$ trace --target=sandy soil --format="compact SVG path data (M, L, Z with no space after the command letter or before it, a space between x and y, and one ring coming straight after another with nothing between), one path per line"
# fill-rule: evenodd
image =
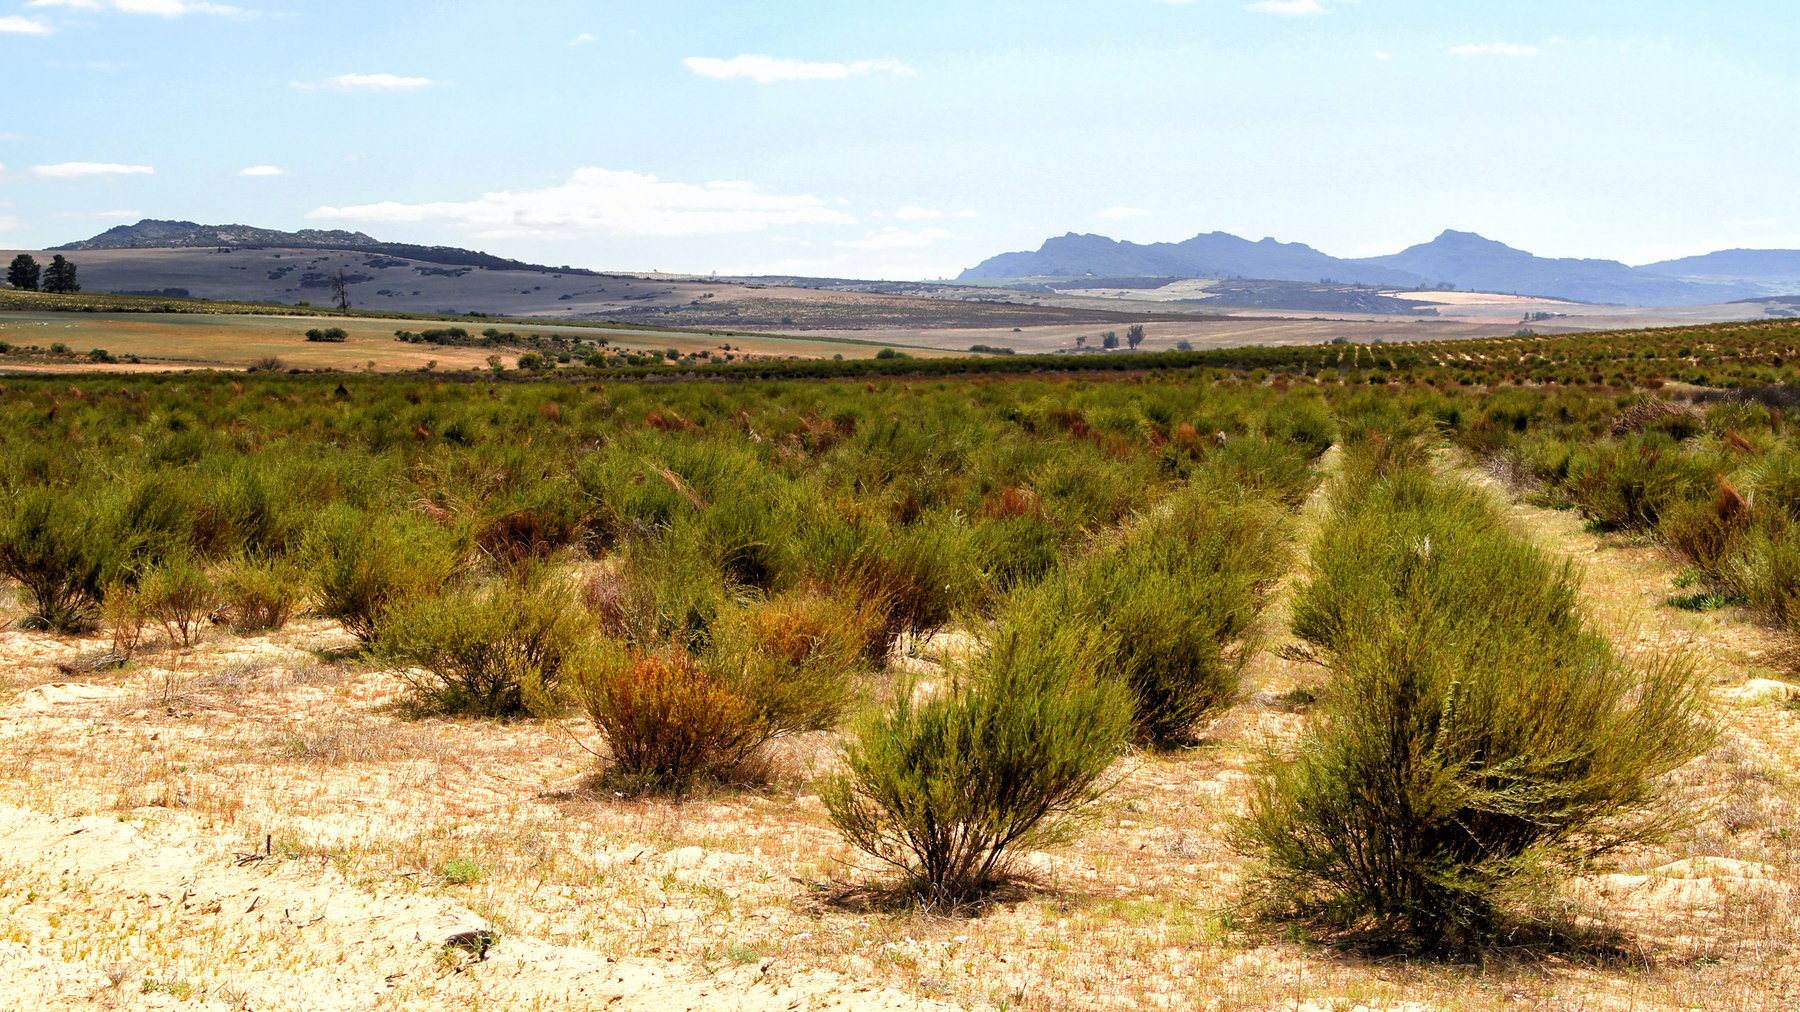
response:
M1092 833L1063 849L1029 857L1033 881L976 917L947 918L865 907L860 889L886 879L831 831L812 785L835 760L829 735L793 744L772 787L675 803L625 800L592 788L594 734L578 720L495 723L407 719L394 710L405 684L344 650L351 641L331 623L306 619L273 636L240 639L218 631L189 653L158 645L121 670L74 676L57 668L106 645L8 629L0 640L0 1007L289 1009L598 1008L1361 1009L1791 1009L1800 1005L1800 783L1800 713L1786 703L1785 643L1732 610L1690 613L1665 606L1675 568L1656 548L1588 535L1573 516L1519 505L1513 515L1548 546L1581 564L1596 621L1631 651L1691 650L1714 684L1726 740L1684 772L1670 802L1700 806L1701 818L1667 845L1625 855L1543 901L1556 918L1620 933L1609 948L1497 950L1483 965L1379 960L1292 943L1242 920L1235 907L1243 865L1224 840L1254 757L1302 722L1289 691L1321 683L1321 670L1271 651L1253 662L1248 695L1194 751L1131 760ZM966 640L927 643L905 664L921 671ZM481 929L497 936L484 959L446 940ZM1279 604L1268 619L1278 648Z

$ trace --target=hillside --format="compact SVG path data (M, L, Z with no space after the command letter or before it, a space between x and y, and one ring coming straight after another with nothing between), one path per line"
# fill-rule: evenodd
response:
M433 246L379 241L361 232L307 229L291 232L240 225L206 225L185 221L143 219L133 225L119 225L90 239L51 248L57 251L200 248L353 250L381 256L402 258L426 263L542 273L593 275L597 272L573 268L538 265L455 247Z
M1744 279L1773 285L1800 286L1800 250L1731 249L1703 255L1670 260L1644 265L1642 269L1674 277L1705 279Z
M1642 306L1716 304L1767 294L1764 275L1716 273L1697 280L1607 260L1542 258L1469 232L1447 230L1431 241L1390 255L1356 259L1338 259L1304 244L1264 239L1255 243L1220 231L1199 235L1179 243L1138 244L1097 235L1070 234L1048 240L1036 251L999 254L963 272L959 280L976 281L1016 278L1081 278L1087 276L1149 276L1167 278L1214 278L1304 282L1333 282L1408 288L1451 288L1516 294L1593 303Z

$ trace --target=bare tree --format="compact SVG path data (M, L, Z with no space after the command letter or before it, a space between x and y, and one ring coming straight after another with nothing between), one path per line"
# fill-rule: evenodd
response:
M331 278L331 286L333 297L339 311L348 311L352 305L349 295L347 274L345 270L340 267Z

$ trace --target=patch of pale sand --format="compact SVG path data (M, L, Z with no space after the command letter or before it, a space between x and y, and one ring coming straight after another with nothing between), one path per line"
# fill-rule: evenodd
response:
M1394 298L1448 305L1503 305L1540 304L1548 306L1567 306L1581 304L1548 298L1480 292L1460 292L1436 290L1427 291L1393 292L1382 293Z
M258 1009L335 1010L385 1005L500 1003L500 1007L662 1009L713 1007L743 1009L833 1008L870 1010L944 1007L887 989L860 987L828 972L782 973L770 964L710 974L661 960L610 957L591 948L555 944L527 936L501 936L484 959L448 943L457 936L490 929L488 921L450 898L384 887L352 886L331 865L223 851L203 834L169 823L146 829L132 821L105 817L55 818L0 805L0 865L9 887L0 904L12 943L1 949L0 1006L18 1008L82 1004L109 990L143 994L161 984L185 984L198 996ZM662 857L658 868L704 868L711 860L694 848Z
M1787 703L1800 698L1800 685L1775 679L1755 677L1738 686L1721 690L1720 695L1741 705L1750 706Z

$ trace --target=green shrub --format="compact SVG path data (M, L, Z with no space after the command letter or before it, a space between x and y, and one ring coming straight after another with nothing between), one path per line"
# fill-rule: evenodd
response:
M1295 631L1322 648L1333 672L1330 686L1295 752L1272 757L1261 770L1238 841L1262 859L1260 882L1268 900L1315 915L1332 928L1367 928L1425 946L1479 936L1492 927L1502 887L1528 868L1554 866L1656 835L1672 818L1658 781L1704 749L1710 739L1699 682L1681 658L1631 665L1583 625L1574 573L1511 532L1481 490L1410 467L1369 483L1344 483L1336 493L1295 608Z
M1724 470L1722 461L1685 451L1658 433L1643 437L1585 447L1571 456L1566 483L1568 495L1584 517L1601 530L1654 531L1665 512L1681 501L1709 498Z
M1752 522L1751 512L1723 485L1718 500L1686 499L1669 504L1663 511L1656 532L1671 550L1690 563L1707 581L1717 584L1727 579L1728 571L1742 550L1744 538Z
M454 885L465 885L479 881L483 875L480 866L474 859L466 857L454 857L445 862L441 874L447 884Z
M406 515L362 510L339 504L322 513L309 532L306 555L314 582L313 594L319 614L341 621L347 630L364 641L374 640L385 611L397 604L439 591L455 571L456 561L439 528Z
M1006 591L1018 586L1034 584L1054 572L1062 560L1063 538L1053 523L1040 515L1021 515L991 519L975 525L971 533L971 547L983 575L994 590Z
M106 586L120 569L120 552L94 507L79 492L28 486L9 495L0 509L0 572L20 583L29 599L32 621L63 633L90 628L96 616Z
M1800 454L1784 447L1767 455L1751 471L1749 489L1757 511L1767 515L1776 515L1800 521Z
M903 872L906 888L931 906L951 907L978 899L1006 880L1018 851L1064 840L1077 828L1079 816L1111 786L1103 778L1131 734L1131 702L1121 686L1090 677L1100 643L1070 631L1023 635L1016 630L1002 633L969 673L934 689L902 685L890 710L865 718L844 750L845 772L824 783L821 793L831 819L852 845Z
M1133 700L1138 740L1164 747L1189 742L1198 721L1229 706L1238 695L1242 669L1256 650L1254 623L1291 554L1282 512L1270 499L1235 488L1198 484L1170 497L1158 514L1128 531L1120 545L1094 553L1031 593L1021 594L1001 620L1002 627L1018 626L1020 636L1043 635L1054 623L1113 646L1094 652L1095 674L1124 686Z
M139 585L139 599L146 614L165 628L172 642L178 642L184 648L191 647L221 602L221 595L204 569L192 555L184 553L169 557L149 571Z
M733 610L722 616L707 660L729 687L749 701L769 740L837 727L857 693L853 672L879 616L865 601L802 591Z
M110 631L110 651L119 658L129 661L142 644L144 628L149 618L138 587L123 583L114 583L106 589L101 607L103 620Z
M305 583L301 568L293 560L239 557L226 565L219 576L218 587L233 632L246 634L282 629L301 602Z
M1759 525L1743 537L1738 553L1725 566L1723 584L1741 596L1752 607L1768 619L1791 630L1800 628L1800 524L1772 522Z
M871 638L871 650L884 654L900 634L927 636L945 627L956 614L974 605L982 591L982 573L969 527L960 517L932 515L862 547L847 578L882 616L877 635Z
M375 644L377 652L389 661L420 670L403 674L422 710L492 717L553 714L559 710L572 670L588 662L592 632L570 589L548 576L536 575L521 583L503 581L482 587L457 587L441 595L420 595L396 604L384 615Z

